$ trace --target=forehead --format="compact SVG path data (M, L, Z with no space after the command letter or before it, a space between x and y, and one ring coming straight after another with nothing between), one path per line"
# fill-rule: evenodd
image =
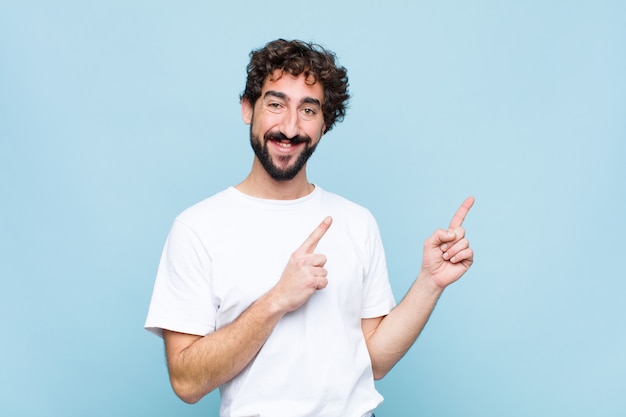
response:
M303 73L296 76L276 69L273 74L269 75L264 81L261 94L262 98L269 91L276 91L282 93L289 100L301 101L306 98L312 98L317 100L322 104L324 97L324 90L322 84L318 82L311 76L307 78Z

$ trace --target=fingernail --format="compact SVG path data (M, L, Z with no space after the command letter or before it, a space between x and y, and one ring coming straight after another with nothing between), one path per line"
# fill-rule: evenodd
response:
M449 245L445 243L441 245L441 250L445 252L447 250L448 246Z

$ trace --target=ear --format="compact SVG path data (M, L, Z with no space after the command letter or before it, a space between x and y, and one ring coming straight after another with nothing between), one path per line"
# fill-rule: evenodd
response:
M253 107L252 106L248 99L244 98L241 100L241 104L242 118L245 124L251 124L252 120L253 111Z

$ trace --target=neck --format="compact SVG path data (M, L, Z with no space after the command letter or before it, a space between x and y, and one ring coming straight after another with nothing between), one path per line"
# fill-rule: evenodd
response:
M293 179L285 181L278 181L269 176L265 170L255 158L255 162L249 175L239 184L235 188L247 195L259 198L279 200L289 200L301 198L309 194L314 190L315 186L307 181L305 166Z

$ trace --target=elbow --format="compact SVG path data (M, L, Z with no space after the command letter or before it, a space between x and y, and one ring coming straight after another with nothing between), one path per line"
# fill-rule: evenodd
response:
M380 380L384 378L387 374L388 372L388 370L373 369L373 376L374 380Z
M183 393L176 392L177 396L183 401L188 404L192 405L197 403L201 398L201 397L193 395L190 395Z
M191 405L196 404L200 399L200 398L195 396L191 396L176 392L177 396L184 402Z
M393 368L397 362L397 359L388 356L384 356L379 358L376 360L372 360L372 371L374 380L380 380L384 378Z
M213 390L213 388L209 388L208 390L202 390L193 384L183 381L177 379L171 378L170 380L172 388L177 396L183 401L188 404L194 404L201 400L206 394Z
M388 373L391 369L393 365L391 366L386 366L383 364L378 364L372 363L372 371L374 380L380 380L384 378Z
M173 380L171 384L176 395L183 401L188 404L194 404L198 402L202 397L192 390L188 389L180 384L176 384Z

